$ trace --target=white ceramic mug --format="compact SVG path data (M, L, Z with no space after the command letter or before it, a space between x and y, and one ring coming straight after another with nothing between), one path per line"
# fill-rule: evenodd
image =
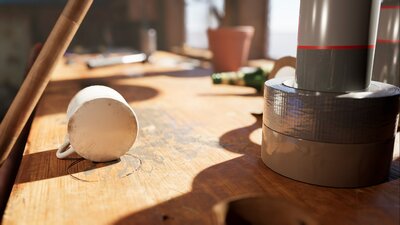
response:
M138 134L138 123L137 118L134 112L123 97L116 91L108 87L95 85L85 88L77 93L70 102L67 110L68 132L65 139L65 143L61 145L57 151L56 156L61 159L66 157L75 152L86 159L97 162L103 162L117 159L126 153L133 146Z

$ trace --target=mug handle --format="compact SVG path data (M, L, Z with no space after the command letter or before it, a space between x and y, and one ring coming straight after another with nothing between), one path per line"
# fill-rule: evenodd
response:
M295 69L296 69L296 58L291 56L286 56L276 60L276 61L273 68L268 77L268 79L270 79L275 78L275 77L279 70L283 68L284 67L291 67Z
M75 152L75 151L72 147L68 138L69 137L66 137L64 142L58 149L56 153L57 158L62 159L63 159Z

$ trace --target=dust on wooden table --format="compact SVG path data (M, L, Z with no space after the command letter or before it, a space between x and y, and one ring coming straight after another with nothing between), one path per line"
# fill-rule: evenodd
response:
M56 71L55 76L42 98L34 119L21 166L3 220L5 224L212 224L212 205L227 198L244 194L264 194L288 200L305 208L322 224L397 224L399 220L399 160L393 164L391 180L376 186L357 189L342 189L313 186L285 178L268 169L260 160L261 118L250 113L262 111L263 98L256 95L252 88L225 86L212 86L209 76L210 71L202 69L187 71L178 68L162 68L168 72L162 72L160 68L144 65L125 66L89 71L79 63L68 67L60 66ZM120 92L136 112L140 125L139 139L130 152L118 161L107 163L93 163L74 157L67 160L58 160L55 155L56 148L61 144L66 133L65 113L68 102L79 89L94 84L108 85Z

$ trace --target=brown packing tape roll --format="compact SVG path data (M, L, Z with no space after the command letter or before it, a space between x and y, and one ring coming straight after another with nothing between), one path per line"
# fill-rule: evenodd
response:
M308 183L325 186L338 187L359 187L372 185L380 183L386 180L388 176L393 152L394 138L380 142L364 144L337 144L309 141L281 134L263 126L263 136L261 154L262 160L269 168L280 174L293 179Z
M293 87L294 81L282 79L272 79L266 82L264 95L265 99L265 105L263 119L265 125L274 130L280 133L298 138L315 141L334 143L348 143L352 144L377 142L393 138L395 134L398 120L400 88L391 85L373 81L366 91L342 93L318 92L298 89Z

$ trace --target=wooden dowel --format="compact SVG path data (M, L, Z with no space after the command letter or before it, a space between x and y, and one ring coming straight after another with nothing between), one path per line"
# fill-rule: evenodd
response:
M0 126L0 166L4 163L23 128L36 105L43 93L50 79L51 74L56 64L63 55L69 45L79 26L86 14L93 0L69 0L50 34L39 55L28 74L4 118Z

